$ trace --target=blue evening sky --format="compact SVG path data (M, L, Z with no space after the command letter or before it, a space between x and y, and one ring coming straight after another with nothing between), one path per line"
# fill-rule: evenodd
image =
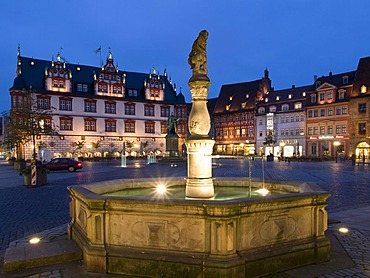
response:
M188 102L191 98L187 83L191 74L187 59L193 42L201 30L206 29L209 33L207 49L209 76L212 84L210 88L209 97L217 97L222 84L251 81L262 77L264 69L268 67L273 88L278 89L290 88L292 84L298 86L312 84L314 75L327 75L331 71L335 74L356 69L359 58L370 56L370 0L242 0L238 1L210 0L206 1L198 0L106 0L102 1L88 0L69 0L61 1L39 0L2 0L0 10L1 43L0 48L0 112L10 108L9 90L15 77L17 46L21 45L21 55L29 57L50 60L62 49L61 56L70 62L86 65L99 66L99 55L94 52L101 45L104 62L110 46L115 61L121 70L147 72L154 66L161 75L165 67L179 91L180 87Z

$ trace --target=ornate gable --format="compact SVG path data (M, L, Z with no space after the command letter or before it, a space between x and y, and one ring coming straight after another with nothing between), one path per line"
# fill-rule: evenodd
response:
M58 53L57 57L57 61L52 60L51 67L49 68L45 68L45 89L50 91L65 92L71 92L72 90L72 73L66 68L66 64L64 61L62 64L60 53Z
M120 97L124 97L125 87L125 76L121 76L118 71L118 65L114 66L113 54L109 50L108 56L106 60L106 65L102 66L100 72L94 75L94 87L96 95L111 96Z
M149 78L144 81L145 94L145 98L150 100L154 100L163 101L164 99L164 93L165 85L160 75L158 74L157 73L155 68L153 66L153 72L150 73L148 77Z

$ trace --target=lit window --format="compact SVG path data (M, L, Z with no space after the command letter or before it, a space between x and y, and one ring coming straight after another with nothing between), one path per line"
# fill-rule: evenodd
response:
M291 93L290 95L289 93L288 98L291 99L292 97Z
M298 102L294 104L294 108L297 109L301 109L302 107L302 103L300 102Z
M333 98L333 91L328 91L327 94L327 98L328 100L332 100Z
M366 93L367 91L367 87L364 85L362 85L361 88L361 93Z

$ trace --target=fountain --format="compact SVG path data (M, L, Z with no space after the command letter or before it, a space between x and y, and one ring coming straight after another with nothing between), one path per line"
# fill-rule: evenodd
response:
M68 188L71 196L69 236L77 242L83 251L84 261L87 271L102 273L111 273L149 277L255 277L304 265L323 262L329 259L330 244L325 235L327 224L326 200L330 195L312 183L276 182L251 178L251 160L249 166L249 181L245 178L212 178L212 149L215 142L207 136L210 124L206 103L210 81L207 76L206 49L207 31L202 31L194 44L188 60L193 72L189 84L193 99L193 104L189 119L190 138L186 142L188 150L187 178L139 179L125 179L96 183L83 186L72 186ZM218 191L221 187L225 193L240 190L250 194L233 196L225 199L218 198ZM273 195L252 197L252 186L254 191L261 188L280 193ZM164 196L172 187L181 188L184 196L179 197ZM135 191L135 194L119 195L119 191ZM148 194L156 188L157 195Z

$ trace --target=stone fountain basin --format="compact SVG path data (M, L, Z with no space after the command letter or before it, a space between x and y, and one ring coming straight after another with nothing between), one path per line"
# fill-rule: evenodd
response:
M153 199L145 197L125 197L103 196L102 194L133 188L150 188L159 183L164 183L168 186L183 185L185 190L186 178L166 178L161 180L155 179L125 179L68 187L71 194L69 236L77 242L83 251L85 264L87 271L103 273L114 273L130 275L141 275L145 277L156 277L164 274L170 277L251 277L264 275L304 265L323 262L329 260L330 244L325 235L327 224L326 200L330 195L311 183L264 181L253 179L253 190L263 186L271 190L284 191L286 194L265 197L245 198L223 201L202 199L190 200ZM248 190L249 181L244 178L214 178L215 192L219 186L241 186Z

